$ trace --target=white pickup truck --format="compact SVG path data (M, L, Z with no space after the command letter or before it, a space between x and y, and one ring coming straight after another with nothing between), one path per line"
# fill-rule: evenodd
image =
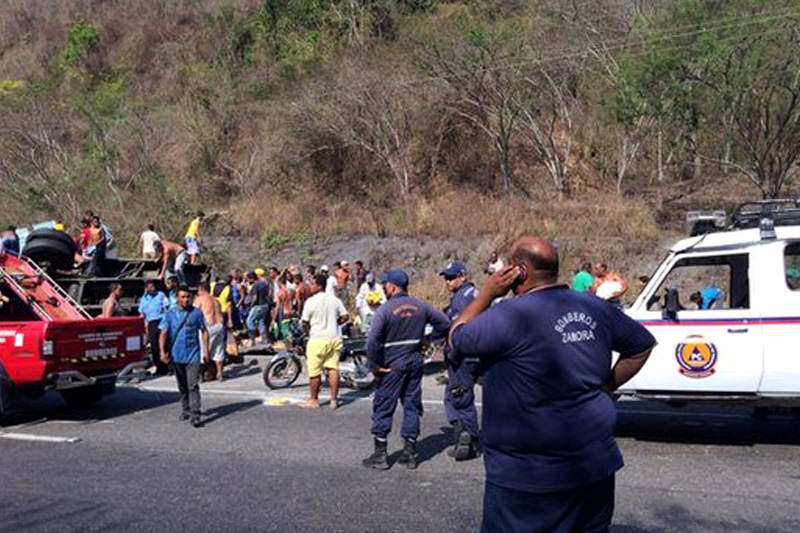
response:
M681 403L687 401L732 401L749 402L758 407L800 407L800 202L791 201L745 203L734 215L731 229L687 238L675 244L627 313L648 328L659 342L642 370L620 390L621 394Z

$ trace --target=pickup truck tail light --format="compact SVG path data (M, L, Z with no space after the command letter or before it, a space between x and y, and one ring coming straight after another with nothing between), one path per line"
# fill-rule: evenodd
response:
M53 357L55 351L55 347L54 340L50 339L44 339L42 345L42 357Z

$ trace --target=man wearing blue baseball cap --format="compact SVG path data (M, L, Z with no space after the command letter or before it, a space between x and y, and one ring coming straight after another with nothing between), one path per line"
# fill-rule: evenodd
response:
M374 453L362 461L365 467L384 470L389 468L387 453L387 438L391 428L393 415L399 399L403 406L403 420L401 434L404 440L403 454L400 459L410 470L417 467L416 443L420 430L420 417L423 412L421 391L423 357L420 351L426 324L430 323L437 334L446 335L450 322L445 314L435 309L428 303L408 295L409 276L402 270L396 269L382 273L380 280L388 301L379 308L374 315L367 342L367 354L375 379L375 388L371 431L374 437Z
M444 394L445 411L448 421L453 426L454 448L447 453L457 461L462 461L478 456L478 446L479 428L474 396L474 387L480 361L476 358L470 358L457 362L453 358L449 346L445 352L448 379ZM444 279L448 290L452 293L450 305L444 310L452 321L476 298L477 290L468 279L468 273L465 264L459 261L452 261L439 273Z

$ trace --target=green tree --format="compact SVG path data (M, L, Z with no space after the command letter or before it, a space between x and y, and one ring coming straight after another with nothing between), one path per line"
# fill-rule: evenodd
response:
M620 120L629 121L639 116L647 116L662 122L680 125L691 151L700 159L734 169L757 187L765 198L780 196L800 156L800 25L800 2L793 0L766 3L753 0L737 0L723 3L682 0L661 15L643 23L642 39L630 43L620 60L622 79L615 103Z

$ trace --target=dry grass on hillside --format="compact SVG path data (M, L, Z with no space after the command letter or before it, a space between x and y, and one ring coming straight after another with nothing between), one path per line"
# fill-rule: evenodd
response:
M425 236L443 239L468 236L481 236L485 238L479 249L473 251L476 257L485 257L493 250L503 251L519 235L532 233L554 239L560 248L564 280L584 261L604 261L630 278L640 275L647 258L661 256L658 248L664 237L655 220L652 209L643 201L611 195L605 197L556 202L546 200L532 201L517 197L491 198L469 190L451 191L431 198L404 202L383 210L378 210L342 197L319 196L309 193L290 198L266 195L245 202L232 210L233 223L249 234L260 237L263 244L277 246L294 240L343 235L365 235L413 237ZM443 288L435 272L431 272L430 279L422 279L418 285L421 294L435 301L442 300Z

